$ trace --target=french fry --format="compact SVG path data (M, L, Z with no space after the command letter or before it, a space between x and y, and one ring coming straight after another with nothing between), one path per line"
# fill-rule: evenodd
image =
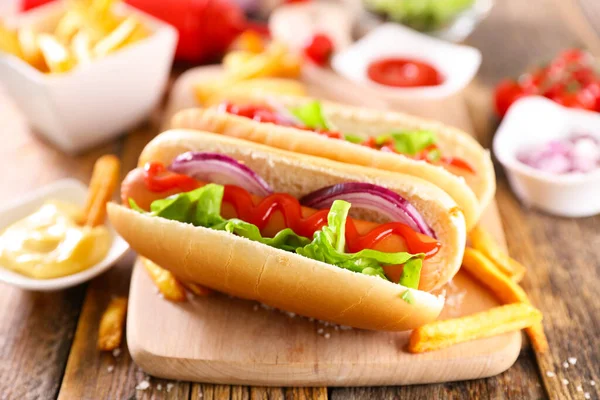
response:
M16 30L11 29L5 26L0 19L0 51L8 53L16 56L20 58L23 58L19 43L18 36Z
M93 0L91 4L91 9L94 14L97 18L101 19L105 18L111 14L111 11L115 2L114 0Z
M280 68L277 75L286 78L297 78L301 75L302 65L302 59L299 55L293 54L287 54L283 59Z
M260 53L265 50L264 42L260 34L252 30L245 30L236 40L236 44L242 51L246 51L254 54Z
M22 54L23 59L35 68L43 71L47 69L44 59L44 57L38 44L36 33L32 28L25 26L18 29L18 33L17 33L19 44Z
M74 67L74 61L69 54L69 50L53 36L49 34L43 33L38 36L38 44L46 64L50 72L55 73L63 73L68 71Z
M181 284L188 290L195 295L200 296L207 296L212 294L213 290L199 284L191 282L180 281Z
M202 104L207 106L219 104L229 99L247 96L271 94L278 95L306 96L307 92L306 86L302 83L295 80L280 78L258 78L245 81L242 81L235 85L218 91L212 92L207 91L197 97L202 96Z
M411 353L420 353L442 349L455 344L502 334L523 329L539 323L542 319L542 313L531 305L526 303L517 303L495 307L486 311L459 318L437 321L424 325L412 331L408 348Z
M121 343L127 307L127 298L123 297L112 298L101 318L97 344L98 349L102 351L110 351L119 347Z
M73 55L76 60L78 64L84 65L90 63L92 59L92 45L91 40L88 34L84 31L79 31L73 38L71 42L71 47Z
M520 282L526 272L526 268L517 261L510 257L507 253L502 250L487 231L480 226L476 226L469 234L472 247L480 251L484 254L506 275L516 282Z
M69 43L78 32L82 29L84 23L79 13L72 11L67 11L60 19L54 31L54 34L58 40L65 44Z
M155 263L147 259L143 258L143 264L149 275L157 287L159 291L164 297L164 298L174 302L182 302L186 300L186 296L185 287L175 277L171 272L161 267Z
M83 224L87 226L97 226L103 223L106 215L106 204L112 197L118 183L120 170L120 161L115 155L104 155L97 160L94 166L87 199L84 211L84 219Z
M96 57L100 57L105 56L121 48L132 35L140 23L138 21L136 17L132 16L127 18L116 28L109 34L100 40L95 46L93 51Z
M462 266L476 279L484 286L488 288L503 304L518 303L530 303L528 296L520 286L500 271L498 267L480 251L472 248L467 247L465 251ZM534 348L538 351L544 353L548 348L548 343L541 323L537 323L526 329L528 335Z
M151 31L145 26L143 24L139 23L132 34L130 36L125 42L122 47L124 47L144 39L151 35Z
M274 42L262 53L258 54L251 58L239 68L226 70L229 82L235 83L243 80L264 77L274 76L287 52L286 46L280 43Z

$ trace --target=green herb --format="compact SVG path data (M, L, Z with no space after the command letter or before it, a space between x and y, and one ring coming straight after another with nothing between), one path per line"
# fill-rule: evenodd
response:
M345 134L344 137L345 140L351 142L351 143L360 144L365 140L365 138L359 135L351 134Z
M291 113L303 123L307 127L311 129L317 129L330 130L326 120L323 114L321 104L319 101L312 101L297 107L290 109Z
M409 304L413 304L414 302L414 298L410 289L408 289L404 291L400 297L401 299L405 301Z
M419 131L411 131L393 132L387 135L389 138L393 139L395 150L402 154L415 155L436 142L436 138L433 132L425 130L421 130Z

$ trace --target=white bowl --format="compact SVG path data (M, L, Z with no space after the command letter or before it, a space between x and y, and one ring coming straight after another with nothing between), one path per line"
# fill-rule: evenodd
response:
M23 61L11 55L0 53L0 82L5 85L9 93L26 116L29 123L52 143L67 153L76 153L119 135L146 118L161 99L168 80L178 36L173 27L133 8L120 3L119 12L136 15L152 32L149 37L87 65L77 67L65 74L43 74ZM56 21L65 6L60 2L53 2L30 11L18 18L17 25L30 24L41 30L47 29L48 25Z
M517 158L517 154L524 149L542 145L551 140L566 137L576 133L589 133L600 137L600 114L597 113L566 108L542 97L525 97L512 105L496 133L493 144L494 153L506 170L509 182L514 192L525 204L533 206L552 214L568 217L585 217L600 213L600 168L585 174L579 173L558 175L538 170L520 162Z
M477 72L481 62L481 52L473 47L449 43L426 35L394 23L386 23L373 30L363 38L333 57L332 66L337 73L357 83L366 85L376 89L383 96L391 100L395 98L444 98L456 93L463 89L473 78ZM379 84L369 79L367 73L368 66L374 61L388 57L402 57L418 59L429 63L436 67L445 78L443 83L436 86L412 88L397 88Z
M51 279L36 279L22 275L0 266L0 281L18 287L30 290L47 291L58 290L77 285L89 280L104 272L117 262L129 249L128 245L114 230L111 226L107 224L112 240L111 248L103 260L90 268L75 274L63 277ZM41 207L46 200L54 199L84 206L88 190L87 186L74 179L65 179L50 184L11 204L0 208L0 232L13 223L26 217Z
M274 10L269 18L269 27L272 37L287 44L292 50L301 51L307 45L315 34L320 33L327 35L333 41L335 52L348 47L352 42L351 34L353 19L348 9L341 4L321 2L309 2L307 3L294 3L281 5Z

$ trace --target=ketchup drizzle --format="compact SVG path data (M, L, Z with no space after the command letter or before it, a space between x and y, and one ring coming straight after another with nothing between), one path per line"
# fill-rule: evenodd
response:
M224 191L223 202L232 205L239 219L254 224L262 231L268 223L274 212L279 211L283 216L286 226L290 228L298 235L312 238L315 232L327 224L328 209L319 210L307 217L302 216L302 209L298 200L289 194L281 193L276 193L263 198L255 205L252 196L249 192L240 187L232 185L224 185ZM346 241L348 250L353 253L366 249L374 249L379 242L392 235L398 235L404 240L410 254L424 253L428 259L440 250L440 243L433 239L425 241L409 226L396 221L379 225L364 235L359 234L352 218L348 217L346 224ZM149 190L155 192L160 192L178 188L183 192L192 190L204 184L186 175L176 173L166 170L163 164L154 162L145 164L144 182Z

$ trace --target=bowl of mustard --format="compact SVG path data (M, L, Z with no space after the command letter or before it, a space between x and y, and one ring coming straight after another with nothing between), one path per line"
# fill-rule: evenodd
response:
M126 253L129 247L126 242L117 235L110 225L103 225L95 227L84 226L79 223L82 219L83 209L88 190L87 186L76 180L64 179L53 183L36 191L25 198L4 207L0 208L0 281L25 289L45 291L58 290L77 285L89 280L110 268Z

